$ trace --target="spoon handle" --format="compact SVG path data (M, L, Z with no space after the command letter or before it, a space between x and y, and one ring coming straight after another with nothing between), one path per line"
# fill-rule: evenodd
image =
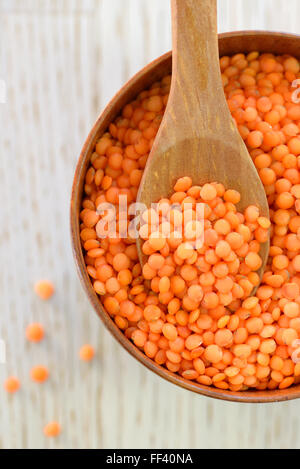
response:
M225 124L227 134L231 125L231 120L225 99L222 83L219 62L217 27L217 0L172 0L173 61L173 75L171 93L172 109L174 113L188 117L189 125L196 128L201 133L214 130L222 133L222 128ZM182 127L182 119L180 123Z

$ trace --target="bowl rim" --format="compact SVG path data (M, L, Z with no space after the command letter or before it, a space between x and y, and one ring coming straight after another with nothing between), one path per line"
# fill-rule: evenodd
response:
M77 208L82 201L82 186L80 189L80 182L85 172L89 153L93 147L98 134L100 125L108 118L116 104L124 94L125 90L129 90L137 81L163 63L171 59L172 51L169 51L146 65L124 84L122 88L118 91L101 112L86 139L80 154L76 167L72 185L70 211L70 222L72 249L79 278L86 294L97 315L116 340L136 359L147 368L166 380L185 389L204 396L233 402L254 403L266 403L277 402L295 399L300 397L300 384L282 390L244 391L229 391L189 381L159 365L149 358L130 341L118 327L104 308L92 286L91 282L86 270L80 238L79 221ZM240 30L242 31L227 32L219 34L219 41L228 38L237 38L245 36L254 36L261 37L265 36L277 38L295 39L300 41L300 35L287 33L259 30Z

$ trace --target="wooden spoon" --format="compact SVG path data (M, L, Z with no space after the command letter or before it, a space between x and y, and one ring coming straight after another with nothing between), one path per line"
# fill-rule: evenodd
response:
M137 201L149 207L161 198L172 194L175 181L181 176L190 176L197 185L215 181L223 183L226 188L240 191L241 199L238 207L241 211L251 204L258 206L262 215L269 217L269 209L264 189L255 167L232 119L225 98L220 72L218 48L216 0L172 0L173 50L172 81L169 99L165 113L146 166L137 197ZM269 241L262 245L260 253L263 263L259 273L263 272L268 257ZM143 241L138 237L137 244L140 262L144 265L146 259L141 249Z

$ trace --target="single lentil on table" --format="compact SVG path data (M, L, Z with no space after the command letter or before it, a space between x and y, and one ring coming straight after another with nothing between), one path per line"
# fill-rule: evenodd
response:
M51 422L50 422L46 425L45 426L43 431L44 431L45 436L50 438L55 437L57 437L61 432L61 427L59 423L55 421Z
M49 375L49 371L47 367L42 365L40 365L33 367L30 371L30 375L32 380L40 383L44 382L48 379Z
M32 323L28 325L26 329L26 337L29 342L39 342L43 340L45 334L43 325L39 323Z
M295 100L294 81L300 78L300 65L297 59L288 55L278 56L253 52L247 55L239 53L232 57L224 56L220 60L224 90L230 111L263 183L270 208L270 221L260 215L256 207L248 207L243 214L236 210L239 194L217 182L208 181L204 186L198 186L184 175L176 184L171 199L165 199L167 222L173 231L182 221L176 210L171 210L169 203L205 202L204 247L193 251L186 249L187 239L166 238L162 235L144 236L143 252L148 256L143 270L139 262L134 239L97 238L97 225L101 217L96 211L100 203L108 202L118 207L119 195L127 195L128 204L135 201L145 165L167 104L171 80L170 74L138 95L134 101L126 105L117 119L109 125L108 131L97 141L86 176L80 221L80 231L88 274L106 310L125 335L152 360L170 370L198 383L235 391L251 389L283 389L300 382L300 365L297 354L300 335L300 105ZM260 285L257 270L261 265L259 245L267 239L269 229L271 237L269 259ZM167 225L160 224L161 234ZM117 230L121 227L121 220L117 220ZM258 286L255 296L250 292Z
M95 353L94 347L88 344L86 344L82 346L79 351L79 356L80 360L88 362L89 361L93 360Z
M21 387L20 382L18 378L14 376L11 376L7 378L4 383L4 387L5 391L12 394L18 391L20 388Z
M51 298L55 291L53 283L47 280L40 280L36 282L34 286L34 290L37 296L44 300L49 300L47 299Z

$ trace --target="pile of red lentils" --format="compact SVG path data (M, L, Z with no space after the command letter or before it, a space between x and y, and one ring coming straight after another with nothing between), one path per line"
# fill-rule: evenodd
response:
M126 105L121 114L97 142L86 177L80 222L81 237L88 273L104 307L116 324L134 344L156 363L189 380L226 390L239 391L250 389L283 389L300 382L300 365L298 355L300 332L300 187L300 106L295 82L300 76L300 62L294 57L252 52L219 59L224 89L230 111L263 183L270 207L270 220L260 216L258 208L250 205L243 213L238 212L239 193L216 182L208 181L202 187L184 175L175 183L173 195L159 202L165 207L157 218L158 226L146 235L142 229L143 251L148 260L143 267L139 263L135 239L118 237L98 237L97 226L102 216L96 209L104 201L118 207L119 196L125 195L129 205L135 201L145 165L168 101L171 79L170 74L138 95L136 100ZM174 234L183 221L180 212L173 208L174 203L182 207L188 202L194 208L199 201L204 204L203 246L191 250L188 245L197 226L197 218L193 213L188 230L181 237ZM262 264L259 250L270 234L269 258L261 282L258 272ZM158 213L148 212L143 215L146 222ZM172 231L170 236L163 235L165 227ZM121 226L121 220L117 219L117 233Z

